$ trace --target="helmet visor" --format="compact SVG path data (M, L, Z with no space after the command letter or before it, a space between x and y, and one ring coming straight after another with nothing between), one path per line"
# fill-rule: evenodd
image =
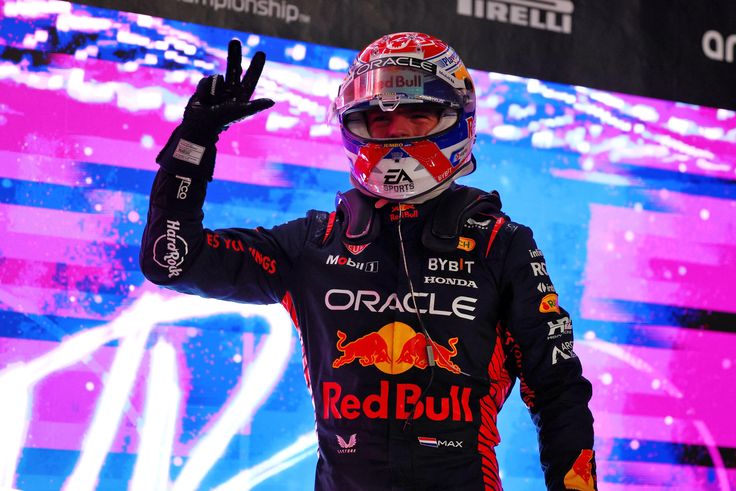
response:
M430 102L456 108L463 107L463 97L461 91L452 87L444 80L431 73L421 70L398 66L388 66L370 70L345 82L341 87L340 93L335 101L335 109L338 114L342 114L360 104L368 102L372 105L378 105L384 110L392 110L400 104L407 103Z

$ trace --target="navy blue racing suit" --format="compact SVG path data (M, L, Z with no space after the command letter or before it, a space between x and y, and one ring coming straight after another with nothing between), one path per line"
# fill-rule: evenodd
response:
M281 303L290 312L302 343L306 380L313 398L319 446L315 490L502 490L494 448L500 441L496 423L499 410L519 378L522 397L538 430L541 461L548 490L595 490L592 416L587 406L592 391L573 349L572 323L567 312L560 306L541 251L537 248L530 229L512 221L498 209L462 217L450 248L440 251L427 247L423 238L429 224L444 212L443 198L463 187L455 185L441 196L419 205L389 203L377 209L368 197L378 232L359 245L346 234L348 215L340 212L309 211L305 217L268 229L204 229L202 208L207 186L205 179L180 177L160 169L154 182L140 259L142 270L149 281L180 292L234 301L262 304Z

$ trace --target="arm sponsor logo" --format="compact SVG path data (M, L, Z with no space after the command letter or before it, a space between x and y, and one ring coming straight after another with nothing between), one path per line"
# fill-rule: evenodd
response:
M551 293L544 296L540 303L539 308L539 312L544 313L560 313L560 309L558 303L558 297L556 293Z
M547 283L540 282L537 286L537 290L542 293L546 293L548 292L555 293L556 291L554 287L551 283Z
M532 259L537 258L544 257L542 251L538 249L533 249L535 250L530 250L528 251L530 256Z
M177 175L175 176L179 181L179 186L177 192L177 200L185 200L187 197L188 191L191 184L191 179L187 177Z
M207 245L213 248L217 249L222 247L227 250L230 250L236 252L245 252L244 246L241 240L237 239L231 239L212 233L205 233L206 241Z
M254 247L249 247L248 249L255 262L261 266L267 273L272 275L276 273L276 260L269 256L265 255Z
M572 332L572 323L570 318L566 316L558 319L555 321L551 321L547 322L549 329L548 336L548 340L556 339L564 335L570 335Z
M555 365L561 360L559 359L566 360L577 357L573 350L573 341L562 342L559 346L553 346L552 359L552 365Z
M188 253L188 245L186 241L177 234L180 229L180 221L166 220L166 233L158 237L154 243L153 248L153 256L154 262L169 272L168 277L172 278L180 275L182 271L181 266L185 257Z
M566 474L564 478L564 484L567 489L574 489L582 491L597 491L596 482L596 472L594 460L595 452L591 449L583 449L571 468Z
M548 277L547 267L545 262L531 262L530 264L534 276L537 277L541 276Z
M482 19L567 34L572 34L572 15L574 11L574 3L570 0L457 0L457 14Z

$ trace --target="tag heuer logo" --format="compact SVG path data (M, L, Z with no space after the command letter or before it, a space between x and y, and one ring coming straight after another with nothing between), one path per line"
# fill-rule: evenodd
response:
M358 245L354 245L343 242L344 245L349 252L354 255L358 255L359 254L368 247L369 244Z
M472 218L468 218L466 222L466 227L471 228L475 228L484 230L489 228L492 219L482 220L476 220Z

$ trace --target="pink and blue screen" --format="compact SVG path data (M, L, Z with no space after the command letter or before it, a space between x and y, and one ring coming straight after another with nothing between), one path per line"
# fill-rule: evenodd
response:
M55 1L0 2L0 489L43 490L300 490L312 488L316 453L312 404L305 385L298 337L283 307L233 304L170 293L146 282L138 269L137 256L159 149L180 119L186 102L202 75L223 71L229 38L241 38L246 58L263 49L269 58L256 95L275 99L274 109L234 126L221 137L217 166L204 209L208 228L271 226L303 215L310 208L332 210L336 191L350 188L338 129L328 119L329 102L356 52ZM736 114L732 112L473 70L478 92L476 172L461 182L500 192L507 214L534 229L562 303L574 315L577 353L593 386L599 488L608 491L736 490L736 382ZM517 392L500 415L500 467L506 491L543 489L534 429Z

